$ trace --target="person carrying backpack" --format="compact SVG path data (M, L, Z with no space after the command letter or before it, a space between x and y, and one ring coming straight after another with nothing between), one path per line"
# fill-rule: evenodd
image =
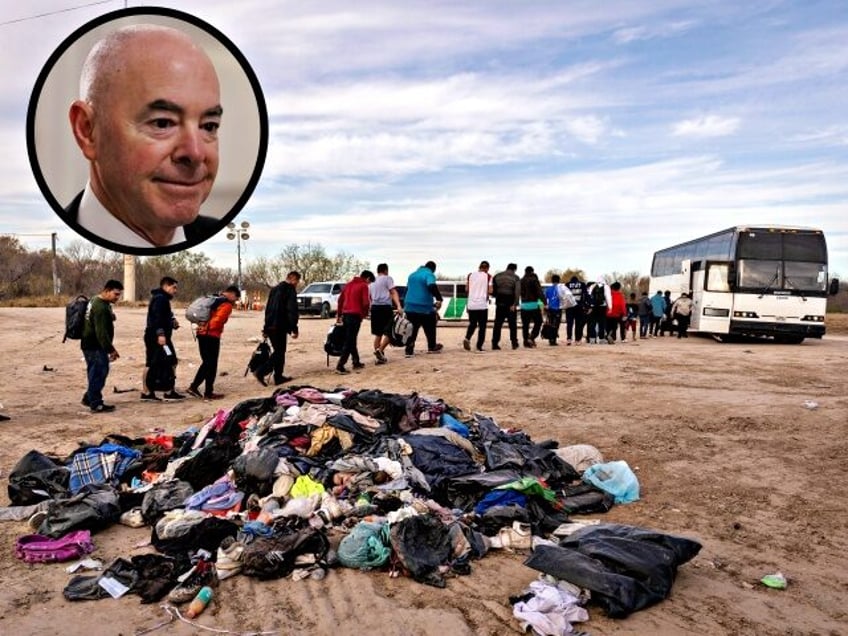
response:
M267 386L266 377L273 371L273 381L276 386L291 381L292 377L284 375L287 340L288 334L294 339L298 338L298 321L299 317L297 301L297 286L301 279L301 273L293 270L288 273L285 280L280 282L270 291L265 310L263 329L263 335L269 339L273 350L268 365L254 372L254 376L263 386Z
M542 308L545 304L545 296L538 278L532 266L526 266L524 275L520 280L520 294L521 302L520 306L522 323L523 345L527 348L536 348L535 341L541 331L542 323Z
M234 303L240 298L240 289L236 286L230 286L225 289L219 302L213 306L209 320L198 324L197 333L197 339L201 362L192 384L186 389L187 393L195 397L210 400L222 399L225 395L214 392L214 388L220 351L220 342L224 327L231 314ZM205 383L205 389L202 395L199 390L201 383Z
M551 336L548 343L552 346L557 346L558 331L560 326L562 314L562 297L561 288L566 289L561 284L561 277L555 273L551 278L551 284L545 291L545 295L547 303L547 321L550 327Z
M80 343L81 349L86 362L87 372L87 388L81 401L84 406L88 406L93 413L109 412L115 409L114 405L104 404L102 392L109 372L110 364L120 356L113 345L115 316L111 305L119 300L124 286L117 280L111 279L106 282L102 291L89 302Z
M151 369L164 360L173 365L170 374L175 379L174 373L177 365L176 351L172 341L173 330L178 329L179 325L173 313L171 306L171 301L176 294L178 285L177 281L169 275L161 278L159 288L151 290L151 297L148 307L147 319L144 333L145 355L145 366L142 379L142 388L141 401L161 401L162 398L157 397L152 386L153 382L148 382ZM175 391L172 383L163 396L165 400L183 400L185 396Z
M606 338L606 329L607 311L612 303L611 291L602 275L596 282L588 288L588 299L591 304L591 310L589 314L589 323L587 336L590 342L597 344Z

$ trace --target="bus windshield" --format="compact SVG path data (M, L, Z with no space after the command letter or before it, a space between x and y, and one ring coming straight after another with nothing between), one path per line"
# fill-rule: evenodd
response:
M750 231L740 233L737 252L739 277L738 282L740 288L757 290L765 292L776 290L811 292L825 292L827 287L827 271L826 267L827 253L823 235L819 233L775 233L763 231Z

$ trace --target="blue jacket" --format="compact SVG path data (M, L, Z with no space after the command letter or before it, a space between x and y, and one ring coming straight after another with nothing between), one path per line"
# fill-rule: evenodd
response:
M547 302L547 309L554 311L559 310L561 307L559 295L557 285L553 284L545 289L545 294Z
M663 318L665 311L665 300L663 296L655 294L651 299L652 315L656 318Z

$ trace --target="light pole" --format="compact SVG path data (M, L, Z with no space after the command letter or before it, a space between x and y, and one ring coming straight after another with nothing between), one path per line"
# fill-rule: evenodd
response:
M232 222L227 225L228 230L227 237L230 240L236 239L237 245L237 284L240 290L242 290L242 272L241 249L241 242L248 239L249 237L247 230L250 226L249 221L243 221L237 226Z

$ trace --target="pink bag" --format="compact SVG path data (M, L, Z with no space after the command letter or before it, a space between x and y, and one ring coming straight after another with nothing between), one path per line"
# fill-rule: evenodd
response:
M22 536L16 540L15 549L15 557L29 563L61 562L79 558L94 551L94 545L91 540L90 531L85 530L71 532L57 540L43 535L33 534Z

